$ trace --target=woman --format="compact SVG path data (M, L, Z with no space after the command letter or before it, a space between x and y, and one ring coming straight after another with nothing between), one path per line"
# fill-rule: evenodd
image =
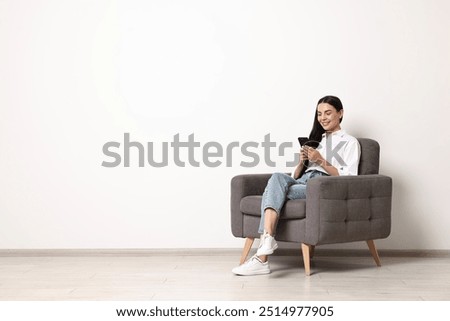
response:
M287 199L306 199L306 188L308 180L318 176L332 176L357 175L360 156L360 147L357 139L347 134L340 126L343 116L343 107L339 98L334 96L325 96L318 101L313 126L309 138L313 142L321 142L316 149L305 144L300 151L300 159L299 163L291 176L283 173L274 173L269 180L262 198L261 211L261 219L259 229L261 236L260 244L256 254L246 262L232 270L236 275L253 275L270 273L270 269L267 256L273 253L278 247L275 237L276 225L282 208Z

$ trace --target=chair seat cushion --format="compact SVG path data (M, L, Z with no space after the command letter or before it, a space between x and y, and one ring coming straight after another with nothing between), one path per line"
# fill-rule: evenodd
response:
M298 199L296 200L288 200L285 204L281 211L280 219L301 219L305 218L306 214L306 199ZM262 195L251 195L242 198L240 204L240 209L242 213L249 215L257 216L261 216L261 207Z

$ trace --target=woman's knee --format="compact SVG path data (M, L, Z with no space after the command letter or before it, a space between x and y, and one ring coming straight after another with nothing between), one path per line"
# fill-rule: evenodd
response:
M289 176L290 178L290 176L284 173L278 172L276 172L272 174L271 179L282 180L286 180Z
M264 194L268 193L272 193L275 191L279 191L281 187L282 191L283 190L292 184L293 177L292 179L289 175L282 173L274 173L270 178L266 186L265 192Z

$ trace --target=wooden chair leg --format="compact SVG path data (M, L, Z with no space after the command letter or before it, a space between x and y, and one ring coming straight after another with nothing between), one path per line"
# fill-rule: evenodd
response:
M303 243L302 242L301 246L303 257L305 272L306 276L310 276L310 254L311 246Z
M372 256L374 259L377 265L377 266L381 266L381 264L379 256L373 240L370 240L366 241Z
M243 264L245 261L250 251L254 241L254 238L246 238L245 244L243 249L240 261L240 264Z

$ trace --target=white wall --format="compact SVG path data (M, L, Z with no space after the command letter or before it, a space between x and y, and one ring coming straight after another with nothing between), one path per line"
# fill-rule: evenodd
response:
M178 167L173 164L165 168L137 167L137 156L132 167L104 168L101 161L110 161L101 150L107 141L123 142L124 132L130 133L132 139L143 143L151 141L160 147L163 141L171 142L177 132L184 141L192 132L201 144L216 140L225 146L232 142L260 141L270 132L272 141L296 143L296 136L309 134L316 101L326 94L339 95L345 106L344 128L355 136L375 138L381 145L381 172L394 178L393 227L391 237L378 243L384 249L450 249L450 218L447 197L449 151L450 53L450 1L419 1L181 1L2 1L0 8L0 249L38 248L156 248L241 247L242 241L231 236L229 213L230 178L241 173L258 173L290 170L284 165L296 148L284 157L272 155L277 162L276 169L262 164L254 168L240 167L239 160L250 160L235 152L232 167ZM364 245L346 244L339 247L348 248Z

